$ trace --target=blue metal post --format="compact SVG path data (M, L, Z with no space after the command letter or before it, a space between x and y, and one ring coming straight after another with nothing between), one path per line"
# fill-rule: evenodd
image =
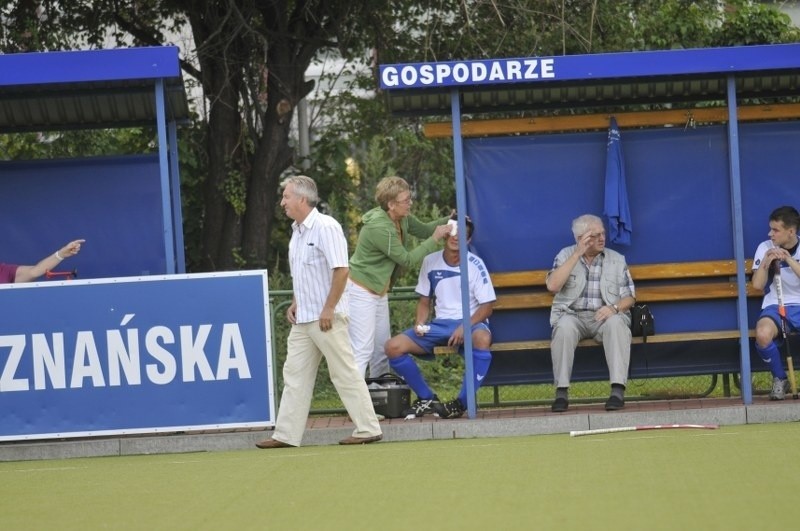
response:
M740 335L742 339L740 343L741 373L741 388L744 405L752 404L752 383L751 378L749 329L747 311L747 296L745 272L745 264L741 184L737 103L736 99L735 76L728 76L727 81L729 163L733 225L733 236L734 254L737 265L737 286L738 290L737 311Z
M159 168L161 183L162 217L166 267L165 273L170 274L176 273L176 266L172 220L173 215L170 198L169 162L166 123L165 90L165 84L162 77L155 80L155 95L159 152Z
M463 150L461 127L459 90L455 87L451 92L451 107L453 130L454 164L456 189L456 205L458 216L458 230L460 269L462 273L460 277L463 315L464 345L465 377L467 393L467 410L469 418L475 418L477 409L475 392L473 359L472 355L471 318L469 300L468 255L466 221L466 190L464 173Z
M177 273L186 273L183 228L179 165L178 152L177 125L174 120L170 120L168 124L168 131L169 149L172 216L174 235L174 250L176 258Z

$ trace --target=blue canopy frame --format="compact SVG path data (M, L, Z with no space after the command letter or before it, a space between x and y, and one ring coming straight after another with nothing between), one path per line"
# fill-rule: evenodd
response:
M728 113L728 155L733 221L733 245L737 268L738 299L737 312L741 337L748 337L747 303L744 265L746 256L744 246L737 101L746 98L773 98L800 94L800 44L775 45L543 57L393 64L379 66L380 87L386 94L389 107L396 115L423 115L452 114L457 209L459 213L459 243L462 263L466 263L467 246L465 220L466 196L461 115L519 110L536 110L572 107L619 107L630 104L720 100L725 103ZM740 349L742 394L745 405L753 403L749 343L742 340ZM462 300L465 330L469 325L468 285L466 276L462 276ZM472 419L476 415L475 392L471 376L467 380L468 414ZM471 334L465 334L465 363L468 374L473 375Z
M189 110L181 73L178 47L158 47L31 53L0 55L0 133L142 126L156 126L161 187L163 242L166 260L166 274L185 273L185 264L177 144L177 125L188 120Z

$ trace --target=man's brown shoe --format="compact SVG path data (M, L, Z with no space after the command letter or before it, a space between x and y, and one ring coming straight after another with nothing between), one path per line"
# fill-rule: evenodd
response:
M371 436L373 437L360 438L351 436L339 441L339 445L353 445L366 444L376 442L382 440L382 435Z
M261 449L282 448L294 447L294 446L284 442L271 438L256 443L255 446Z

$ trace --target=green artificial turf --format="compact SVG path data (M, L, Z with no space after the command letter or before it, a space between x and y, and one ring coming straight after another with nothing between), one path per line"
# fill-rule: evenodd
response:
M437 530L507 529L544 530L719 530L795 528L797 494L791 479L797 476L800 453L800 423L722 427L718 430L672 430L631 432L571 438L567 434L508 438L383 443L354 447L327 446L286 449L0 463L0 529L225 529L316 530L320 529Z

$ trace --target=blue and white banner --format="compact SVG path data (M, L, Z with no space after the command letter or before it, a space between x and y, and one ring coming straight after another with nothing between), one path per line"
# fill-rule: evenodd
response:
M267 271L246 272L14 284L0 285L0 440L38 439L268 426L274 425L275 414Z

